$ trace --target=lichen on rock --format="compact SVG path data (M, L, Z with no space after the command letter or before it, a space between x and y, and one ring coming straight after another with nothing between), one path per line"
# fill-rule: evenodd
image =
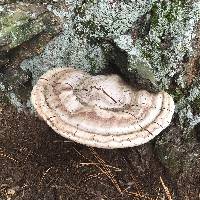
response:
M39 56L24 61L20 66L25 70L29 70L32 72L34 81L44 72L53 67L62 67L68 65L72 65L90 72L97 73L108 66L118 68L122 76L130 76L129 80L135 81L135 77L139 80L136 84L136 88L140 82L147 87L152 84L156 88L166 90L173 95L176 103L176 111L175 128L171 130L172 135L168 137L163 135L162 138L158 138L155 145L158 152L162 152L160 158L164 165L178 174L179 172L178 168L183 165L184 169L188 164L187 159L196 153L191 150L196 143L195 139L191 140L191 132L200 122L198 98L200 94L199 83L199 51L200 47L198 38L200 34L198 26L200 18L200 2L194 0L160 1L156 0L150 1L136 1L132 0L128 1L115 0L103 1L84 1L80 0L75 3L71 0L62 1L61 6L49 5L48 8L61 18L64 25L63 33L48 44L44 52ZM180 158L177 162L173 157ZM175 134L177 128L181 130ZM144 64L142 68L139 63ZM165 131L170 134L170 130ZM177 141L173 141L176 136ZM185 155L183 159L180 156Z
M126 70L122 62L118 66L121 70L122 74L131 75L132 79L138 79L137 83L140 83L147 87L151 84L155 92L159 88L166 89L173 94L177 101L177 110L182 126L190 117L191 127L199 121L197 116L186 115L182 108L184 105L188 105L189 112L192 112L190 108L193 100L182 91L187 90L193 90L193 85L196 85L195 81L196 77L194 77L194 83L188 87L186 79L186 69L185 58L195 56L193 45L193 41L195 38L195 28L200 16L200 7L199 2L195 2L191 5L189 1L177 1L173 2L165 1L160 2L155 0L151 2L147 1L140 2L130 1L126 2L122 1L88 1L86 2L81 0L76 3L69 1L62 2L60 6L48 5L48 9L52 11L62 19L64 26L63 33L51 42L40 56L24 61L21 66L24 69L29 69L33 75L33 80L52 67L62 67L67 65L71 65L95 73L97 73L108 66L112 60L111 65L117 62L113 63L113 59L108 59L108 57L120 57L119 53L114 55L117 49L104 44L108 41L114 41L116 47L127 53L127 63ZM67 5L67 9L63 9L63 5Z
M16 3L4 4L0 5L0 24L1 26L0 33L0 92L1 94L0 101L8 100L18 108L18 110L22 110L26 109L29 101L31 77L30 73L19 68L19 64L22 60L31 56L39 52L47 41L60 31L60 27L59 20L43 6L32 4L24 3L20 3Z
M192 91L197 83L195 81L198 77L194 77L194 84L188 87L185 78L185 65L184 61L185 57L190 57L195 55L193 45L193 41L196 35L195 31L197 23L200 17L200 3L195 1L192 5L190 2L185 1L167 2L163 1L162 3L155 1L152 6L151 11L151 28L148 36L143 40L139 39L136 43L137 48L142 52L142 54L148 61L151 65L157 80L158 80L163 89L167 89L176 95L176 91L184 90L188 90ZM183 95L182 98L177 101L177 112L179 113L181 124L183 125L185 120L189 119L192 120L190 116L183 112L182 107L188 107L187 112L192 111L188 108L191 106L192 100L190 96ZM174 93L174 85L176 85L176 90ZM193 119L197 118L194 115ZM197 93L200 92L196 90Z
M50 14L45 8L31 4L17 3L19 4L14 4L6 5L2 6L2 10L0 13L1 16L0 21L1 26L0 37L0 42L1 51L4 50L8 51L9 50L19 45L28 40L34 36L42 32L43 31L52 31L53 33L53 29L49 23L52 21L48 19L50 15Z
M83 1L63 0L56 3L47 3L47 9L59 17L63 24L63 32L47 44L44 50L41 54L25 60L21 64L21 68L32 73L32 84L35 84L40 75L52 68L59 67L73 66L94 74L100 73L109 67L112 68L122 76L127 78L131 84L137 87L145 87L149 90L166 90L173 96L176 103L176 117L174 119L173 129L166 130L167 134L157 138L155 145L161 161L166 166L178 175L180 167L187 168L188 165L195 170L195 167L188 164L192 157L199 153L199 150L192 151L194 146L197 148L198 141L192 136L192 131L200 122L199 106L200 86L199 74L200 76L199 64L200 42L199 44L200 30L200 2L197 0L157 1L159 0L148 1L122 0L97 1L93 0ZM6 40L1 39L2 43L6 44ZM1 89L6 86L0 84ZM6 58L3 62L7 62Z

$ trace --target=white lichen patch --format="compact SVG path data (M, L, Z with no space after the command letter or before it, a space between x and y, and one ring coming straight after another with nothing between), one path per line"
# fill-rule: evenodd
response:
M150 32L147 38L145 44L143 40L138 40L136 44L137 48L140 49L143 54L151 64L153 70L157 78L157 80L161 82L163 88L167 89L169 87L171 79L175 74L179 74L180 78L177 79L177 83L182 87L186 86L185 85L181 78L183 69L181 66L181 62L183 61L184 54L190 56L193 54L192 41L195 36L195 26L198 21L200 17L200 2L192 4L191 6L186 5L182 5L182 1L172 2L168 2L164 5L155 1L152 8L153 14L152 18L152 22ZM171 45L167 46L167 48L161 48L162 42L166 36L166 43L171 42ZM168 45L167 43L162 45Z
M32 59L25 60L21 65L22 69L31 71L33 78L33 85L40 75L45 72L49 69L56 67L74 66L78 68L84 69L86 71L93 71L98 70L105 66L104 61L105 63L104 56L100 47L92 45L87 42L86 38L82 38L78 35L76 33L73 27L74 23L72 18L74 9L76 4L66 0L66 6L68 6L68 9L59 9L52 6L48 6L48 9L61 18L63 22L63 32L57 37L52 40L46 47L44 51L41 55L33 57Z
M0 89L1 91L5 91L5 89L6 89L4 84L1 82L0 83Z
M109 37L113 38L118 37L124 34L132 28L134 22L140 17L148 11L149 11L151 7L151 3L147 0L141 1L137 1L133 0L125 2L123 1L106 1L102 0L98 1L92 1L89 3L85 3L80 7L79 5L82 1L78 0L77 7L79 7L84 14L83 18L79 13L75 19L75 23L77 24L77 28L81 31L84 31L84 34L90 34L90 37ZM94 24L92 28L89 23Z
M131 60L131 56L133 56L131 55L138 56L138 58L142 56L141 53L140 49L133 45L133 41L131 35L121 35L115 39L114 40L118 45L120 48L124 50L129 54Z
M137 20L142 15L150 8L148 1L140 2L131 1L128 3L121 2L114 5L106 1L101 1L92 3L83 4L81 9L85 11L84 17L82 18L78 15L75 16L75 10L80 6L82 1L74 2L75 1L66 0L65 3L67 9L63 7L59 8L49 4L48 9L61 18L63 22L63 33L50 42L42 54L31 59L25 61L21 64L21 68L30 70L33 75L33 79L35 80L44 72L53 67L62 67L70 65L83 69L86 71L97 71L100 69L105 67L105 60L101 48L97 45L91 45L86 38L86 36L98 38L101 37L108 36L112 38L116 38L131 28L133 22ZM95 26L87 26L91 20ZM76 32L82 31L81 35ZM82 24L85 23L85 28ZM103 27L103 29L97 27Z
M157 79L160 83L164 89L169 89L172 79L173 79L180 88L187 89L189 94L188 96L184 95L177 103L177 110L181 124L183 129L192 129L196 124L200 122L200 115L196 114L193 114L192 105L194 100L200 93L197 82L195 82L189 89L184 78L184 70L182 61L185 55L189 57L195 55L192 45L192 43L195 37L195 31L196 25L200 18L200 2L193 3L192 5L187 5L188 2L186 1L184 6L181 1L173 2L167 2L165 6L162 6L162 4L155 1L153 8L153 12L156 18L152 23L150 33L147 37L145 42L141 40L137 40L134 48L137 47L142 52L144 57L148 60ZM172 43L166 48L161 48L162 41L166 36L171 36L165 42Z
M190 96L184 97L182 97L179 102L177 106L178 112L179 112L180 120L181 124L184 125L185 121L186 120L187 120L188 126L187 128L191 129L200 122L200 113L198 114L193 114L193 111L192 106L194 101L198 96L199 98L200 92L200 88L198 83L197 83L188 91L189 95ZM182 127L185 128L187 127Z
M17 109L19 112L23 110L24 110L25 106L21 103L20 99L17 97L15 93L10 92L8 95L9 97L9 101L10 99L11 104L15 105Z

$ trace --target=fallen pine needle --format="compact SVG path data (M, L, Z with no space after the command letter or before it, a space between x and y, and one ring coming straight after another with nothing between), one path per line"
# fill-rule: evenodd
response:
M116 171L123 171L121 169L110 165L104 165L115 170ZM84 166L85 165L100 165L100 163L80 163L80 165Z
M74 148L74 149L78 154L92 163L93 163L93 165L97 167L102 173L102 174L106 175L113 184L120 194L124 194L123 193L117 181L114 177L114 176L111 171L109 167L107 167L111 165L106 165L105 161L101 158L98 155L94 150L93 148L89 148L89 149L95 158L97 159L98 163L94 162L93 162L88 158L81 154L78 150Z
M2 151L0 151L0 156L11 160L18 163L18 161L9 155L5 153ZM1 148L0 147L0 149L1 149Z
M160 181L162 185L166 195L168 199L168 200L172 200L172 198L169 190L167 186L165 185L163 180L161 176L160 177Z

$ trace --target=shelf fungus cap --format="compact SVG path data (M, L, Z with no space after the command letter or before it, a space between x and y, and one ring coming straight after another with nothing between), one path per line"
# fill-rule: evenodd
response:
M131 147L143 144L151 140L170 124L174 110L174 102L170 95L163 91L156 94L148 92L144 90L136 90L125 82L117 75L104 75L90 76L89 74L73 68L58 68L49 71L42 76L32 90L31 99L34 106L39 115L46 121L48 125L58 133L64 137L89 146L109 149Z

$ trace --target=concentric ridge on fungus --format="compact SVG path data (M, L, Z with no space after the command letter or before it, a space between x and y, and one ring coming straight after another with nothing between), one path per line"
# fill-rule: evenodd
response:
M164 91L157 94L150 93L144 90L139 91L128 85L117 75L102 75L92 76L74 68L58 68L49 71L42 76L32 90L31 99L34 106L39 115L58 133L64 137L89 146L104 148L122 148L140 145L149 141L157 135L170 124L174 110L174 103L172 97Z

